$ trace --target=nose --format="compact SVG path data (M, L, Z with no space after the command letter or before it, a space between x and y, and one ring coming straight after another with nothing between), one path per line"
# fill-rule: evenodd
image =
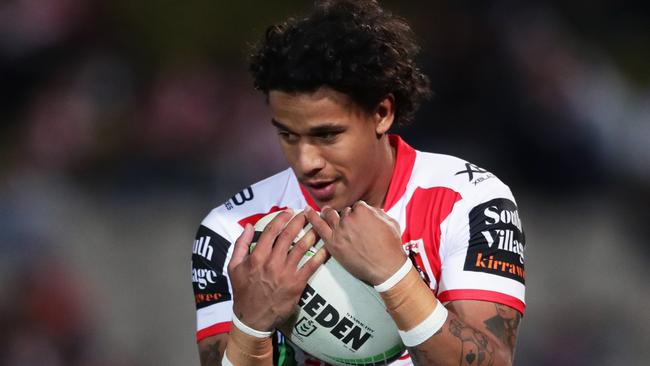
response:
M312 176L318 173L325 165L325 160L322 155L320 150L318 147L308 143L302 143L298 145L297 154L297 167L300 171L301 175L308 176Z

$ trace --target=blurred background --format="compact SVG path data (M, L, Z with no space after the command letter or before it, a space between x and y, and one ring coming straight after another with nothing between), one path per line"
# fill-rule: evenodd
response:
M285 167L262 95L253 90L246 63L247 49L270 24L309 8L311 1L175 1L3 0L0 7L0 365L198 365L190 265L191 244L198 224L207 213L240 189ZM422 42L421 64L431 78L436 97L421 109L414 124L399 131L415 148L461 156L499 175L515 192L527 235L527 312L520 332L517 365L648 365L650 357L649 233L646 213L650 199L650 16L641 1L408 1L380 1L409 20Z

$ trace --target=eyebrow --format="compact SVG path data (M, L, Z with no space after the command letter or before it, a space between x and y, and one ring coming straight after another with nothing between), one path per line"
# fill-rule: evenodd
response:
M313 127L309 129L308 134L311 135L316 135L325 133L338 132L344 131L346 128L343 126L338 125L334 123L324 123L324 124ZM271 122L277 129L284 130L288 132L296 133L285 125L278 121L272 118Z
M291 132L289 128L283 124L273 118L272 117L271 122L276 128L284 130Z

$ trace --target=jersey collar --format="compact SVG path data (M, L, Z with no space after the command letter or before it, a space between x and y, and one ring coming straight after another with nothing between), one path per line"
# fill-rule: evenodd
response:
M389 140L391 144L396 150L396 159L388 191L385 198L384 205L384 211L388 211L396 204L406 191L407 185L410 179L414 165L416 156L416 151L409 145L398 135L389 135Z
M414 165L416 156L416 151L399 136L392 134L388 136L390 144L396 149L396 159L389 186L384 203L384 211L390 210L399 200L406 190L407 184L410 179ZM319 212L319 208L303 186L299 184L302 193L308 205Z

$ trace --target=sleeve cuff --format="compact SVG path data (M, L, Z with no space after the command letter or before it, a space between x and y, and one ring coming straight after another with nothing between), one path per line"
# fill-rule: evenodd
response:
M519 311L522 315L524 314L526 305L523 301L515 297L498 292L485 290L463 289L459 289L457 290L448 290L441 293L436 297L442 302L447 302L457 300L477 300L493 302L509 306Z

